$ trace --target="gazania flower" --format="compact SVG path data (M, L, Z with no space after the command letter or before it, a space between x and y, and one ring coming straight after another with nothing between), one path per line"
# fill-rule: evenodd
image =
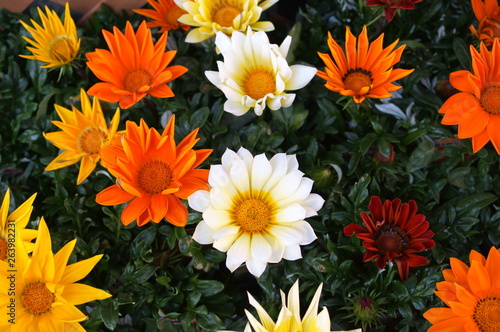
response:
M490 139L498 154L500 154L500 138L499 134L500 122L500 70L499 63L500 47L499 40L494 40L492 52L489 52L485 45L481 42L480 53L471 45L470 50L472 56L473 72L462 70L450 73L450 82L457 89L461 91L447 99L440 109L438 113L446 113L441 122L446 125L458 125L458 138L472 138L472 145L474 153L480 150Z
M420 2L424 0L367 0L366 6L384 6L384 13L386 18L388 22L392 21L396 13L397 9L408 9L410 10L415 8L415 4Z
M99 204L109 206L129 202L121 216L122 224L127 225L136 220L139 227L151 221L158 223L165 217L172 225L183 226L187 223L188 213L187 208L179 199L186 199L195 191L207 189L208 170L196 169L210 154L212 150L205 149L196 151L192 149L198 140L197 135L198 129L194 130L176 146L174 139L174 130L175 116L172 117L161 135L153 128L149 128L142 118L139 126L133 122L127 120L126 127L126 133L119 139L115 139L112 145L104 147L101 152L101 156L109 172L116 177L116 184L105 189L97 195L96 200Z
M10 200L10 190L7 188L0 209L0 260L4 261L10 258L15 258L15 234L19 232L20 239L26 250L29 254L33 249L35 244L30 241L36 238L38 231L31 229L25 229L28 223L33 209L32 204L37 194L34 194L18 207L13 212L9 214Z
M216 36L216 44L224 58L224 62L217 61L219 72L211 71L205 71L207 78L223 92L228 100L224 103L224 110L235 115L244 115L252 106L257 115L261 115L266 106L273 110L290 106L295 98L295 94L287 94L284 90L295 90L304 87L314 76L317 72L316 68L302 65L289 66L286 59L291 40L289 35L279 48L276 44L270 44L268 37L263 31L254 33L248 28L246 35L240 32L234 32L231 38L220 32Z
M135 9L134 12L147 17L153 19L153 21L147 23L147 27L151 28L155 28L157 27L162 28L158 31L161 33L169 31L178 29L189 30L191 26L178 22L178 18L183 15L188 13L182 9L171 0L148 0L148 3L155 9Z
M100 159L99 153L102 147L109 144L116 132L120 118L120 110L117 109L110 123L110 127L108 128L98 99L95 97L92 104L83 89L80 90L81 112L72 105L72 110L67 109L59 105L55 105L56 111L62 121L53 121L51 122L63 131L44 134L45 138L54 145L63 151L44 169L47 171L56 170L76 163L81 160L77 183L79 184L88 177L95 168Z
M479 23L477 29L472 24L469 28L472 34L486 45L487 47L491 47L493 43L493 39L500 37L500 9L497 0L471 0L472 7L475 15Z
M32 27L22 21L19 22L30 32L34 40L28 38L23 36L24 39L34 47L27 46L27 49L31 51L34 55L19 55L28 59L38 60L47 64L40 68L47 68L60 67L69 64L77 57L80 47L81 40L78 37L76 27L74 22L70 15L69 3L65 4L64 25L57 15L55 11L51 10L47 7L45 7L46 14L45 15L39 7L37 8L43 27L31 20Z
M276 322L274 322L264 308L249 294L248 295L250 304L256 309L260 322L248 311L245 308L245 312L249 321L247 324L244 332L252 332L252 329L257 332L291 331L314 332L330 332L330 318L326 306L318 315L317 310L322 288L322 284L320 284L314 295L312 300L305 314L301 320L300 313L300 309L299 284L297 280L289 291L287 300L284 293L280 290L282 302L282 307L280 311ZM349 332L361 332L360 328Z
M386 310L381 307L383 304L387 303L387 299L381 298L379 294L374 291L367 293L366 291L362 291L350 298L347 298L351 305L341 308L352 312L344 318L351 318L351 320L355 325L359 325L361 322L362 330L367 331L373 327L381 324L380 319L386 315Z
M435 293L448 308L433 308L424 313L424 317L433 324L427 332L449 331L478 332L489 332L500 331L500 296L500 281L499 277L500 261L500 250L492 247L486 259L483 255L473 250L469 253L470 266L455 258L450 259L451 269L443 270L444 281L437 283L437 289Z
M367 30L365 25L358 39L358 41L347 26L346 31L345 52L328 32L328 45L333 57L333 61L330 55L318 52L319 55L326 65L325 72L318 71L317 75L327 81L325 85L328 89L339 93L344 96L352 96L354 102L359 103L363 102L367 97L380 99L392 96L391 93L402 87L390 83L408 75L413 72L413 69L409 70L401 69L394 69L393 66L400 61L401 55L406 45L403 45L394 50L398 40L387 47L383 48L383 34L370 44L368 41Z
M151 31L143 20L135 34L131 24L127 21L124 35L116 26L113 30L114 34L104 30L103 33L110 50L97 49L93 52L85 54L88 60L87 65L98 78L103 81L95 84L87 92L107 102L119 102L120 107L127 109L148 95L159 98L165 98L174 96L170 87L166 84L185 73L188 69L183 66L178 65L167 67L175 56L176 51L163 52L166 48L167 34L162 35L155 45L153 41Z
M344 228L344 235L351 236L354 232L359 239L363 240L363 245L367 250L364 256L364 262L376 259L377 268L381 269L385 268L386 261L394 262L397 264L400 277L403 281L407 279L410 267L416 267L424 265L429 262L427 258L414 254L421 251L430 249L436 245L432 239L434 235L433 231L428 230L429 224L424 215L420 214L416 214L417 210L417 204L412 200L407 203L401 204L401 199L396 199L392 201L386 200L383 206L379 197L373 195L368 206L370 211L370 215L363 212L360 213L365 227L352 223Z
M101 254L79 262L67 265L68 260L75 246L76 239L68 243L58 252L54 255L52 251L50 234L45 222L42 217L34 250L30 259L23 245L16 241L16 259L14 269L6 261L0 261L0 313L4 319L0 320L0 330L5 332L46 331L58 332L69 331L85 331L79 323L88 317L75 306L91 301L105 299L112 295L102 290L80 283L75 283L87 275L102 257ZM9 285L15 281L14 291L9 291Z
M219 30L229 36L236 31L244 31L248 28L259 31L270 31L274 29L273 25L270 21L259 22L262 11L268 9L279 0L174 0L176 4L187 12L179 18L179 22L183 23L196 28L190 31L186 37L186 42L191 43L197 43L214 36Z
M304 219L315 215L325 202L318 194L310 194L313 183L311 179L303 177L303 173L298 170L298 163L295 155L277 154L269 161L263 153L255 157L246 149L240 148L237 154L228 148L222 157L222 165L211 165L209 177L210 191L200 190L188 198L189 206L195 210L203 213L203 219L197 226L192 238L202 244L212 244L216 249L227 253L226 267L233 272L245 261L249 272L258 277L263 273L268 263L277 263L283 259L294 260L301 258L300 245L307 245L316 239L313 229Z

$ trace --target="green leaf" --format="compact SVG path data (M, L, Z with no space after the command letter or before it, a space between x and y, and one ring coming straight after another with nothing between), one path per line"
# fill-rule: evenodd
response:
M113 299L107 299L102 301L101 300L100 310L101 316L104 323L107 328L111 330L114 330L117 324L119 312L117 307L116 307Z
M204 296L211 296L216 294L220 292L224 289L224 284L218 281L214 280L198 280L198 279L193 281L194 284L197 291Z

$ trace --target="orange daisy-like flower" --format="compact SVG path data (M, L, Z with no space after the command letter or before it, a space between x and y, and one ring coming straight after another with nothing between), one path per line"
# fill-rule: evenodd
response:
M472 56L473 72L462 70L450 73L450 81L451 85L462 92L452 95L440 108L439 113L445 113L441 123L447 125L458 125L458 138L472 138L473 153L478 152L490 139L498 154L500 154L500 112L500 43L496 38L493 43L492 52L489 52L485 44L481 43L479 52L471 45L470 50Z
M349 236L355 233L357 237L363 241L363 245L367 250L364 256L364 262L376 259L377 268L382 269L386 267L386 261L394 262L397 264L400 277L404 282L408 277L410 267L416 267L424 265L429 262L427 258L414 254L421 251L430 249L436 245L432 239L434 233L428 229L429 224L424 215L420 214L416 214L417 210L417 205L415 201L411 200L407 203L401 204L401 199L396 199L392 201L386 200L383 205L380 198L373 195L368 206L371 215L361 212L360 214L365 227L352 223L344 228L344 235Z
M129 21L126 25L125 35L114 26L113 33L103 30L103 34L110 50L97 49L93 52L85 54L88 60L87 65L102 82L97 83L88 90L88 94L93 95L106 102L119 102L120 107L127 109L148 95L159 98L165 98L174 96L173 92L167 83L184 74L188 69L183 66L178 65L167 67L175 56L176 51L163 52L166 48L167 34L163 34L154 45L151 32L143 20L135 34Z
M472 34L481 41L485 43L487 47L491 47L493 43L493 39L500 37L500 8L498 4L497 0L475 0L471 0L472 7L475 15L478 21L479 21L477 29L472 25L469 28Z
M122 224L127 225L136 220L139 227L151 221L158 223L165 217L172 225L183 226L187 223L188 212L186 207L179 199L186 199L197 190L208 190L208 170L196 169L210 154L213 150L205 149L196 151L192 149L198 140L196 136L199 129L194 130L176 146L174 139L174 128L175 118L173 115L161 135L153 128L149 128L142 118L139 126L133 122L127 120L126 127L126 133L101 150L101 156L111 174L116 177L116 184L105 189L97 195L96 200L99 204L109 206L130 202L125 208L121 216Z
M391 96L391 92L398 90L402 86L397 86L391 83L412 73L413 69L408 70L402 69L393 69L393 66L400 61L401 55L406 45L405 44L393 51L398 41L396 41L384 49L383 46L383 34L370 44L368 40L366 25L364 26L358 41L347 26L346 31L345 52L328 32L328 45L332 54L333 59L327 54L317 52L326 65L325 72L319 71L316 74L327 81L325 85L328 89L339 93L344 96L352 96L354 102L359 103L363 102L367 97L376 98L386 98Z
M469 253L470 267L456 258L450 258L451 269L443 270L444 281L437 283L437 289L435 293L449 308L433 308L424 313L424 317L433 324L427 332L449 331L464 332L493 332L500 331L500 250L492 246L486 259L483 255L473 250Z
M175 4L173 0L148 0L148 3L155 9L134 9L134 12L147 17L153 19L153 21L147 23L147 27L152 28L162 28L158 31L161 33L169 31L178 29L189 30L191 26L178 22L178 18L188 12L185 11Z

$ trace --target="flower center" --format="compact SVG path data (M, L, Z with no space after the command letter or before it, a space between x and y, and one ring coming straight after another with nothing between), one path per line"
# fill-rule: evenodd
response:
M139 171L138 178L138 183L140 188L144 191L150 194L155 194L160 193L164 190L168 188L172 182L173 178L173 173L169 165L161 161L154 160L145 163Z
M22 303L28 312L34 315L42 314L50 310L52 304L55 300L55 295L49 291L45 284L41 282L36 282L34 283L29 283L24 289L21 296Z
M6 260L7 256L7 241L5 240L6 239L0 238L0 260Z
M67 63L73 60L77 53L73 45L73 38L68 36L62 35L63 36L58 36L51 41L49 48L49 52L52 57L58 61Z
M349 69L347 73L343 76L343 81L347 89L353 91L357 95L359 95L362 89L366 87L370 87L373 81L370 71L365 70L361 68L355 69ZM363 94L367 94L364 91Z
M274 76L266 71L262 70L256 70L249 74L246 79L244 84L247 95L256 100L261 99L269 93L273 93L276 88L276 84Z
M383 255L387 252L391 252L400 253L405 249L409 241L409 238L406 234L406 232L401 230L398 226L394 226L389 224L384 224L379 226L379 230L375 236L375 246Z
M132 92L136 92L145 86L150 86L152 82L152 77L149 72L143 69L136 69L128 72L125 76L124 80L124 84L125 90Z
M183 10L176 5L175 5L167 12L167 16L166 19L167 23L176 28L179 26L179 22L178 21L179 17L186 13L188 13L187 12Z
M258 233L263 231L267 228L271 221L271 209L267 203L259 199L252 198L248 198L243 200L238 203L234 209L234 218L243 231L250 233Z
M233 21L242 11L237 8L237 4L232 3L229 6L226 2L222 2L218 7L213 10L212 20L216 23L223 27L233 27Z
M107 141L107 133L102 129L98 127L91 126L86 128L82 130L78 137L78 145L80 150L90 155L94 155L98 154L101 148L102 144Z
M493 85L488 87L484 90L481 95L480 102L485 111L491 114L495 114L496 115L500 114L500 86Z
M474 319L479 328L480 331L485 332L489 332L500 331L500 299L494 298L485 298L478 302L475 308Z

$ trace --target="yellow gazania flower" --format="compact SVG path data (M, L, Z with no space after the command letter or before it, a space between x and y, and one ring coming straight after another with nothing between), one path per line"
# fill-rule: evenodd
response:
M270 21L258 22L262 11L267 9L276 3L279 0L174 0L179 7L187 12L178 19L178 21L196 28L190 31L186 37L186 42L191 43L197 43L214 36L219 30L230 36L235 31L246 31L249 26L252 30L263 31L270 31L274 29L273 25Z
M352 96L354 103L362 103L367 97L380 99L391 97L391 93L402 88L391 83L412 73L414 69L407 70L398 68L394 70L393 66L399 62L406 44L394 50L398 40L383 49L383 33L373 42L368 41L367 29L365 25L358 39L353 35L348 27L346 28L345 43L344 51L328 32L328 44L332 57L328 54L317 52L326 65L325 72L318 71L317 75L326 80L325 87L344 96Z
M22 57L48 63L40 68L50 68L63 66L72 62L78 54L81 41L78 37L76 27L74 22L70 15L69 3L65 4L64 25L55 12L45 6L46 16L39 7L37 9L42 22L43 27L38 24L33 20L31 20L33 28L21 20L21 24L32 34L33 40L23 36L26 41L30 43L33 47L26 46L34 55L19 55Z
M116 132L120 118L120 111L118 107L108 128L98 99L95 97L92 104L85 92L82 88L80 94L82 112L72 106L72 111L55 104L55 109L62 121L53 121L51 122L63 131L48 133L44 133L44 137L54 145L63 151L45 168L46 172L71 165L81 160L80 168L77 181L78 184L85 180L95 168L97 163L100 159L99 153L102 147L109 144Z
M318 315L317 310L322 288L322 283L318 288L305 314L301 320L300 315L300 307L299 286L298 279L288 293L288 302L284 293L280 290L282 302L282 308L279 314L276 322L274 322L262 306L249 294L249 302L255 308L260 319L260 322L248 311L245 308L245 312L249 321L246 326L244 332L252 332L251 326L257 332L286 332L290 331L305 332L330 332L330 318L326 306ZM360 328L349 332L361 332Z
M80 283L75 283L87 275L102 257L102 255L97 255L88 259L69 265L67 263L76 243L76 239L69 242L58 252L54 255L52 251L50 234L45 222L42 217L39 227L38 235L32 255L31 260L19 238L16 239L16 262L13 268L6 261L0 261L0 315L4 318L0 320L0 330L5 332L48 331L52 332L67 331L85 331L79 323L88 317L75 306L91 301L109 298L110 294L102 290Z
M16 252L13 250L14 240L14 236L16 232L20 234L19 235L27 252L29 253L33 250L34 244L30 241L36 238L38 231L31 229L24 229L28 223L33 209L32 204L37 194L34 194L11 213L8 215L10 203L10 190L8 189L5 194L0 209L0 260L5 261L9 258L13 258L12 255Z

